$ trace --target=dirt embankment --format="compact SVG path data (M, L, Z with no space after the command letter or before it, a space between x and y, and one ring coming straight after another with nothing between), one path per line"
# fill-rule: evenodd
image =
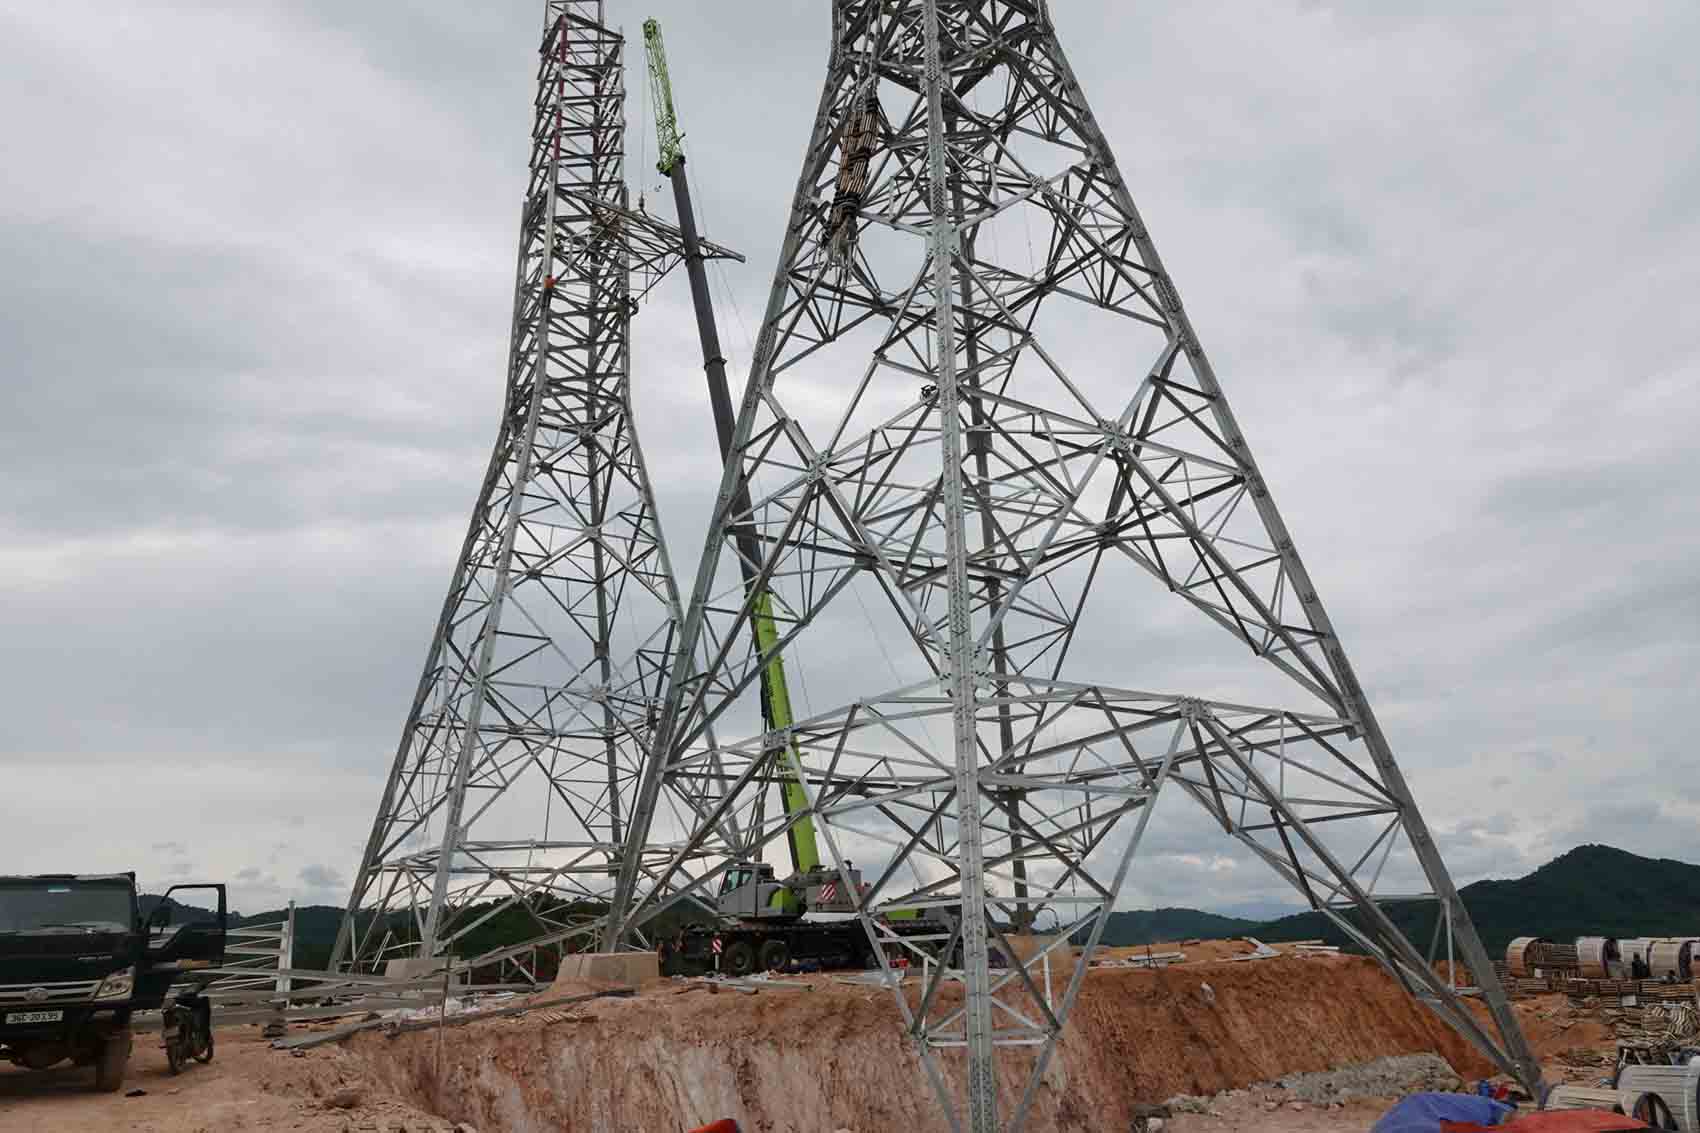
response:
M443 1116L490 1130L584 1133L612 1129L669 1133L720 1117L736 1117L745 1130L808 1133L837 1129L945 1133L945 1123L888 992L816 979L810 991L766 991L755 997L663 986L630 1000L609 1000L449 1031L440 1046L436 1034L358 1038L353 1052L366 1055L366 1072L385 1087ZM1436 1050L1466 1076L1489 1073L1490 1067L1367 959L1342 957L1092 973L1040 1089L1031 1128L1084 1132L1129 1127L1132 1103L1187 1093L1209 1094L1298 1071L1318 1070L1399 1053ZM1027 1078L1023 1071L1004 1075L1003 1104L1014 1107ZM961 1058L946 1065L951 1091L961 1088Z

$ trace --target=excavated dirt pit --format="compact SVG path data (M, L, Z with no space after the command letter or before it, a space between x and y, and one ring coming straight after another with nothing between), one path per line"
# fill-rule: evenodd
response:
M946 1133L947 1128L888 991L814 977L794 981L808 990L766 990L751 996L662 980L629 999L608 999L393 1038L370 1032L351 1039L346 1053L375 1087L415 1107L488 1133L678 1132L718 1118L734 1117L745 1131ZM1365 958L1332 957L1198 965L1162 970L1094 970L1044 1080L1030 1128L1088 1133L1130 1127L1133 1103L1212 1094L1297 1073L1347 1066L1390 1055L1436 1051L1464 1078L1491 1074L1491 1066ZM1005 1106L1015 1105L1026 1074L1008 1073L1001 1084ZM961 1083L960 1059L946 1066L954 1088Z

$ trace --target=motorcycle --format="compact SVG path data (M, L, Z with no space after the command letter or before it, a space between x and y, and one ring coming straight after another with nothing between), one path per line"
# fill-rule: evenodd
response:
M177 1075L191 1058L204 1064L212 1060L214 1052L214 1041L211 1023L211 1002L196 991L176 995L164 1009L163 1045L171 1074Z

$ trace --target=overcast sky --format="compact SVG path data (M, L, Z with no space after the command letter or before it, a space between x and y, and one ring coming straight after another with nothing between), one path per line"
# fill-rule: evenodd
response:
M232 879L238 908L344 901L497 425L540 2L0 3L0 376L0 871L137 869L150 889L181 879ZM1698 861L1692 726L1700 651L1700 78L1700 8L1690 2L1384 5L1058 2L1061 35L1458 881L1517 874L1585 840ZM611 18L634 34L647 14L664 19L707 232L750 258L726 272L722 321L741 384L826 58L827 1L610 0ZM650 299L634 327L638 413L676 564L693 570L715 466L683 279ZM1239 909L1274 897L1266 876L1212 842L1165 836L1153 826L1153 861L1127 900ZM658 199L651 140L632 138L637 188ZM642 135L642 101L634 74L630 117Z

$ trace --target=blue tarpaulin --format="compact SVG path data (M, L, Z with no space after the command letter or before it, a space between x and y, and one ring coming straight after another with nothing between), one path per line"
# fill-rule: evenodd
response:
M1438 1133L1441 1121L1472 1122L1483 1125L1498 1125L1515 1110L1512 1106L1480 1096L1449 1093L1424 1093L1409 1096L1390 1109L1374 1126L1371 1133Z

